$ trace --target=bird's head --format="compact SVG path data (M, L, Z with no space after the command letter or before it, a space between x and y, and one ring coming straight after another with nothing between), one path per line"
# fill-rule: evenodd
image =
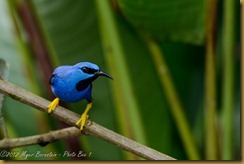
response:
M99 67L95 64L88 62L81 62L75 65L74 66L76 70L77 68L77 71L81 72L87 79L90 78L95 80L96 78L100 76L104 76L108 78L113 79L110 75L106 73L101 71Z
M78 91L82 91L84 89L98 77L100 76L104 76L108 78L113 79L110 75L101 71L99 67L95 64L88 62L81 62L72 66L65 65L67 66L61 66L55 69L51 78L49 82L52 86L59 85L60 81L66 81L66 83L71 84L69 85L75 84L76 88Z

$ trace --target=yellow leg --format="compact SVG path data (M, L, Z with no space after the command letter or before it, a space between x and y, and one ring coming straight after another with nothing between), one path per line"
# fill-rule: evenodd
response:
M48 109L48 113L52 113L55 109L56 107L59 103L59 98L56 98L49 104Z
M76 125L80 127L80 130L83 130L83 128L89 116L87 114L89 110L90 110L92 106L92 102L90 103L88 103L86 108L84 112L81 116L79 120L77 121Z

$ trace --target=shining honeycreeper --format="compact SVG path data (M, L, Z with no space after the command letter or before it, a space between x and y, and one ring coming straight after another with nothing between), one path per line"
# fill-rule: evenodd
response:
M52 91L57 98L56 98L49 104L48 109L48 113L50 113L54 111L59 102L59 100L70 103L71 102L76 102L84 99L88 101L87 107L76 124L82 131L88 117L88 111L91 109L92 105L92 98L91 94L92 90L92 83L97 77L102 76L112 79L112 77L108 74L101 71L99 67L95 64L88 62L81 62L72 66L67 65L63 66L60 66L55 69L50 79L50 83Z

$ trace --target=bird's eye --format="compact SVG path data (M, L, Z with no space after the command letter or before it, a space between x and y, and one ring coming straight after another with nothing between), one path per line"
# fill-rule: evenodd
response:
M93 73L97 72L97 70L90 68L86 67L82 67L81 69L84 73L91 74L95 74Z
M86 67L82 67L81 70L85 73L89 72L88 71L88 68Z

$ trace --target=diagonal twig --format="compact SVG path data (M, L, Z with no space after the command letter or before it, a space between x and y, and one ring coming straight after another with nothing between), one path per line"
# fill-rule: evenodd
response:
M175 159L169 156L152 149L146 146L136 142L130 139L116 133L106 128L99 125L94 122L89 121L89 125L86 125L83 131L82 131L84 134L96 136L96 137L100 138L125 150L133 153L137 155L146 159L153 160L175 160ZM34 94L15 85L0 79L0 93L2 93L15 99L21 102L29 105L37 109L42 111L47 112L47 107L49 104L51 102ZM60 106L58 106L51 115L63 122L64 122L70 125L75 126L75 123L79 120L80 116L77 114L71 111Z
M0 149L5 148L6 149L14 148L18 147L31 145L38 144L42 146L44 146L48 144L48 143L52 143L60 139L77 136L81 134L81 132L78 128L74 127L69 127L60 130L52 131L51 132L39 135L30 136L26 137L18 138L9 139L11 138L6 138L0 141Z

